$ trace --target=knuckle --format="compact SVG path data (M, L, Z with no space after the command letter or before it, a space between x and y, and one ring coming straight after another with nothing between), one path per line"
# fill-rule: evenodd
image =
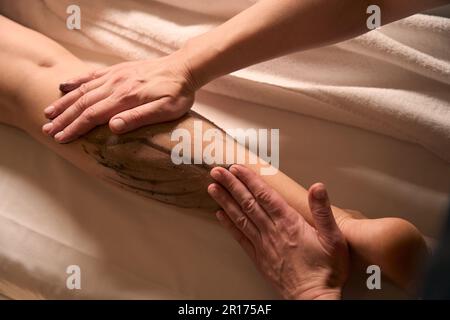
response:
M120 83L124 81L125 77L125 75L120 72L116 72L114 76L110 78L111 83L115 85Z
M123 93L121 88L120 87L115 89L114 90L111 95L111 98L115 100L113 101L119 102L121 99L124 93Z
M224 175L223 180L224 178L224 183L227 189L232 193L238 193L237 188L237 186L234 180L228 175Z
M88 98L86 95L82 95L84 96L80 97L74 105L74 108L76 112L80 113L84 111L87 108L88 104Z
M130 82L132 83L128 83L124 89L124 92L123 99L130 102L138 101L140 96L140 84L137 82Z
M99 117L99 113L93 108L89 108L85 110L82 115L85 121L89 123L95 123L97 122Z
M281 204L273 203L270 207L269 209L271 214L274 216L285 216L286 208ZM293 215L293 217L296 217L296 215Z
M255 192L255 197L260 201L266 203L270 203L272 199L271 193L266 189L261 187L261 188L257 189L259 190Z
M247 228L248 220L245 216L242 215L240 216L236 219L236 224L241 230L245 230Z
M287 210L287 204L282 201L278 198L274 196L274 191L263 187L258 189L259 190L255 192L255 196L258 201L259 202L265 205L268 212L275 216L283 216Z
M331 209L328 207L324 207L322 206L315 209L314 208L314 212L317 216L321 217L325 217L323 218L330 216L331 212Z
M136 88L131 84L124 84L115 90L114 96L116 100L120 103L127 104L131 104L137 102L139 99L139 93L137 88Z
M287 244L296 244L296 240L298 239L298 235L300 231L300 229L298 223L287 221L283 221L281 226L284 231L284 236Z
M98 73L98 72L94 70L94 71L89 72L88 77L91 81L92 80L96 78Z
M257 204L255 199L253 198L246 198L248 199L244 199L241 204L242 210L247 214L251 214L255 212L256 210Z
M135 103L139 101L139 93L135 90L129 90L126 95L122 97L122 100L127 103Z
M86 94L89 90L88 84L86 83L82 83L78 89L79 93L82 95Z
M98 69L100 70L94 70L90 72L89 77L92 80L96 79L101 76L102 72L102 70Z

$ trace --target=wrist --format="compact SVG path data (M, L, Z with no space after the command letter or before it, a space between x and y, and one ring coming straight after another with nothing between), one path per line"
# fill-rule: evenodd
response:
M179 49L179 53L190 75L194 87L197 91L199 89L211 81L227 73L220 70L224 63L224 61L220 62L221 50L213 42L214 38L209 36L207 33L194 38L190 39Z
M313 300L340 300L342 299L342 295L341 290L331 290L331 291L319 294L319 295L312 299Z
M292 294L288 298L295 300L342 300L342 292L341 288L314 288L307 290L301 289Z

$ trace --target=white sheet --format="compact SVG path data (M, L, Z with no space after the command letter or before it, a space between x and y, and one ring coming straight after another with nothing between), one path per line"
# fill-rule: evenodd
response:
M193 211L175 208L139 197L114 188L86 175L15 129L0 126L0 294L14 298L274 298L276 294L264 281L238 246L214 221ZM449 164L418 145L409 143L359 129L312 118L298 114L202 91L198 97L195 109L223 127L281 128L281 169L300 183L307 186L316 181L324 181L328 186L334 202L340 206L361 210L371 217L400 216L410 220L429 236L436 236L447 201L450 177ZM385 284L381 293L359 290L358 286L366 282L354 280L347 297L400 297ZM67 265L79 264L82 271L82 290L70 291L65 286ZM76 51L84 60L103 59L88 51Z
M355 126L419 144L450 162L450 40L450 19L426 15L415 15L340 44L294 54L233 73L206 86L205 90L264 105ZM174 51L190 38L206 31L221 23L235 14L258 0L208 1L205 6L204 0L160 0L156 1L138 0L77 0L82 16L82 27L80 31L70 31L65 26L67 15L66 10L72 0L4 1L1 8L6 14L16 16L20 22L56 39L101 52L118 56L124 59L135 59L161 56Z

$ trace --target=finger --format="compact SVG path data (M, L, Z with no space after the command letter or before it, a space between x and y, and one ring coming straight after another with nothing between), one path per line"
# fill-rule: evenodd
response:
M59 88L61 92L66 93L67 93L74 90L81 86L81 84L86 83L99 78L106 74L110 69L112 67L108 67L106 68L105 68L93 71L87 73L72 79L66 81L60 84Z
M233 237L240 245L253 261L255 257L255 250L253 245L249 239L245 235L242 231L240 231L228 216L223 210L219 210L216 214L216 216L220 223Z
M261 237L256 227L241 210L239 206L226 190L219 185L214 183L208 187L208 192L212 198L216 201L227 214L228 216L237 227L241 231L246 235L255 246L259 243Z
M329 198L324 184L320 183L316 183L310 187L308 195L309 206L312 214L315 227L319 234L320 238L324 239L327 243L332 245L335 241L336 237L340 237L340 231L336 223L330 204Z
M53 119L65 111L68 107L74 103L81 97L87 93L101 86L105 83L105 79L101 78L81 85L78 89L70 92L57 100L44 110L45 116L49 119Z
M241 165L234 165L230 168L230 172L238 178L249 190L253 195L257 201L272 219L277 219L292 213L286 201L257 174L252 171L252 170Z
M44 132L52 136L63 130L82 114L85 110L94 105L100 101L108 97L110 93L108 89L104 85L98 88L88 92L82 96L66 109L63 113L59 115L51 122L43 127Z
M175 112L171 104L171 98L167 97L147 103L125 111L116 115L110 120L109 124L111 131L117 134L125 133L147 125L164 122L176 119L182 115Z
M273 230L274 226L273 222L267 214L261 207L246 186L229 171L220 167L212 169L211 174L212 178L222 185L231 195L241 208L244 214L248 216L261 231Z
M67 143L72 141L87 133L96 126L107 123L111 116L123 110L126 106L118 104L116 100L109 97L100 101L86 110L77 118L65 128L54 136L55 140L59 143Z

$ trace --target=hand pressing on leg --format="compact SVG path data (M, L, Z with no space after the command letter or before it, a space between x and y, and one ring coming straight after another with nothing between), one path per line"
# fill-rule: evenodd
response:
M187 65L178 52L168 56L152 60L127 62L86 74L68 81L60 86L60 90L66 94L56 101L44 111L46 117L51 121L42 127L43 132L55 138L56 142L63 143L70 142L78 138L97 126L108 123L111 130L116 134L120 134L132 131L143 126L173 120L179 118L189 110L194 102L195 88Z
M334 219L325 187L321 184L314 184L309 191L309 205L314 221L315 227L310 226L298 212L287 204L283 198L251 170L242 166L234 165L228 170L219 167L212 170L211 175L217 183L211 184L208 190L211 196L216 200L223 210L219 210L216 215L221 224L232 234L263 274L285 299L339 299L348 274L349 258L347 244Z

